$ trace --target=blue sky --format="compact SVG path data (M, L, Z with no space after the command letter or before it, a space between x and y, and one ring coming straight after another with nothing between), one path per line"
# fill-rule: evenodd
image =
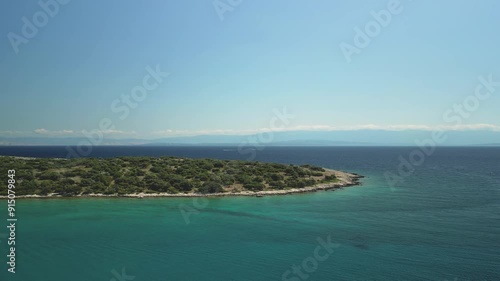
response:
M391 1L269 1L259 0L227 1L94 1L72 0L65 4L57 4L58 9L32 37L14 47L12 34L23 37L23 16L33 23L34 16L44 11L37 1L3 1L0 5L0 35L0 82L2 86L0 109L0 136L79 136L82 130L96 130L103 119L112 121L113 129L106 130L107 136L152 138L170 136L223 133L249 133L268 129L276 111L284 108L295 117L280 129L288 130L347 130L372 128L391 130L449 128L456 130L499 130L500 86L457 123L443 117L445 113L474 94L480 76L500 82L499 46L500 2L494 0L472 1L399 1L399 12L371 38L368 44L347 60L339 46L343 42L355 47L355 28L365 29L366 25L375 20L371 12L387 11ZM160 80L147 80L156 86L124 116L115 109L126 104L120 101L122 95L130 95L132 90L143 85L148 67L170 73ZM216 8L231 7L226 12Z

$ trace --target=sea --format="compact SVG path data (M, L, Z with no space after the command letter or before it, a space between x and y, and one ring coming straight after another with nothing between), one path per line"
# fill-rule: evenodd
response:
M18 199L16 203L16 255L15 274L7 272L10 247L8 243L7 200L2 198L0 205L0 280L27 281L106 281L215 280L219 281L242 280L260 281L273 280L392 280L487 281L500 280L500 147L259 147L249 154L236 147L210 147L94 146L89 157L144 156L174 156L185 157L250 160L300 165L309 164L356 173L364 176L361 186L348 187L340 190L281 196L204 198L162 198L140 199L112 198L48 199ZM2 146L0 155L35 157L66 157L67 151L65 146L44 147L40 146L26 147ZM4 175L3 188L7 188L7 171L0 171Z

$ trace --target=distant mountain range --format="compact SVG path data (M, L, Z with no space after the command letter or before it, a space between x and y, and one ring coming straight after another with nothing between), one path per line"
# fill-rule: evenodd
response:
M271 132L262 134L244 135L209 135L174 137L154 139L131 139L105 138L97 145L196 145L231 145L254 146L414 146L426 140L428 142L432 137L432 132L423 130L388 131L384 130L356 130L352 131L299 131ZM500 132L481 130L476 131L448 131L444 133L445 141L437 143L437 145L471 145L500 146ZM41 137L0 137L0 145L76 145L90 141L83 137Z

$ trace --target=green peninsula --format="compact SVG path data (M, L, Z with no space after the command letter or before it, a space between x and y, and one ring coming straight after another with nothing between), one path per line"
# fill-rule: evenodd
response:
M359 175L308 165L301 166L249 161L205 159L195 159L175 157L127 157L105 158L86 158L70 159L7 157L0 157L0 166L2 171L15 170L16 179L15 190L17 197L50 197L97 196L125 196L136 197L159 196L216 196L239 195L276 195L329 189L359 184ZM0 196L7 196L6 188L0 190Z

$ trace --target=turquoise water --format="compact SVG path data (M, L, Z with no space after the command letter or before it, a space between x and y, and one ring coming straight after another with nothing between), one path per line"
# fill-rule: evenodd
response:
M408 154L413 148L267 148L258 153L259 160L301 164L306 162L327 167L348 170L366 175L362 186L339 190L297 195L258 198L248 197L201 199L177 198L139 199L78 199L22 200L18 201L17 260L16 275L6 273L7 242L0 236L4 268L0 274L0 280L50 280L55 281L124 280L420 280L500 280L500 168L500 148L440 148L398 186L390 189L382 173L397 170L398 156ZM326 259L311 261L320 239L328 241L328 235L336 245ZM212 151L204 150L202 157L239 158L220 149ZM302 276L291 273L282 279L283 274L294 265L301 265ZM202 154L194 149L167 154L193 156ZM191 212L187 221L181 210ZM5 223L5 212L1 212L1 222ZM321 255L329 253L321 248ZM125 276L119 276L124 268ZM309 262L302 266L305 259Z

